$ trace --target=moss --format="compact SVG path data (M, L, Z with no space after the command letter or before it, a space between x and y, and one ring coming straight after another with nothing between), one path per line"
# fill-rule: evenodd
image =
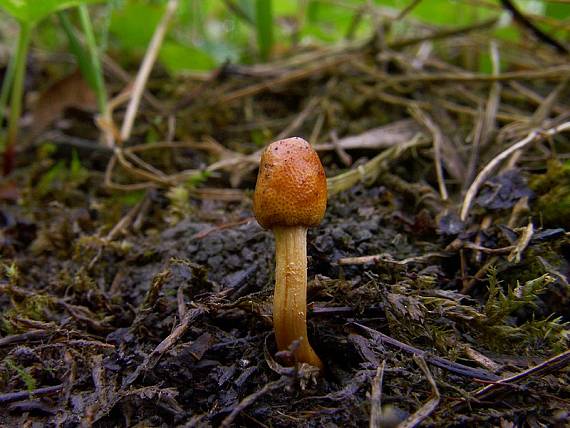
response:
M530 180L530 186L538 195L538 199L536 204L536 208L541 216L545 226L570 228L570 161L563 163L556 161L549 161L546 174L535 177Z

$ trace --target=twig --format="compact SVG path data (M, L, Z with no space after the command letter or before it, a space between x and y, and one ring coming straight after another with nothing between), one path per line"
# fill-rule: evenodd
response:
M493 171L503 160L507 158L516 151L524 148L531 143L552 136L570 129L570 122L566 122L556 126L545 130L535 129L530 132L524 139L514 144L499 154L489 162L477 176L466 193L463 203L460 216L462 221L466 221L473 201L480 187L488 178Z
M307 78L318 72L321 72L334 67L337 67L341 64L351 61L355 55L343 55L338 57L326 58L314 65L299 69L296 69L275 78L260 82L231 92L217 100L216 104L226 105L242 98L256 95L266 90L271 90L283 85Z
M140 374L154 368L162 356L173 347L186 332L189 327L191 322L206 312L203 307L197 307L197 308L187 311L184 318L180 322L174 329L171 334L164 339L144 360L135 370L132 374L127 377L123 383L123 387L128 387L137 380Z
M501 81L524 80L550 79L554 80L566 77L570 72L570 66L566 65L560 65L538 70L519 71L507 72L495 75L470 73L431 73L433 74L424 73L394 76L386 81L386 86L392 86L403 83L416 82L436 82L440 81L455 82L490 82Z
M434 252L419 256L411 257L401 260L394 260L390 254L384 253L375 255L355 257L346 257L338 260L338 265L358 265L372 263L382 263L399 265L403 266L412 263L424 263L435 257L442 258L449 257L450 254Z
M143 301L137 310L135 318L129 328L131 331L135 331L139 326L147 317L156 303L158 299L160 292L171 276L171 272L168 268L154 275L154 276Z
M512 262L514 261L517 265L521 260L522 254L528 246L533 236L534 232L534 227L532 222L529 222L527 226L523 230L521 235L514 246L513 250L511 252L507 257L507 261Z
M354 326L364 331L375 339L382 342L400 349L411 354L421 356L429 363L433 365L452 372L462 376L489 381L494 381L499 379L499 376L482 369L474 368L450 361L440 357L432 356L427 352L409 345L403 343L378 331L364 325L355 322L351 322L350 325Z
M517 21L522 27L527 29L533 34L540 40L553 47L560 53L566 54L570 54L570 50L565 46L561 43L543 31L539 28L533 23L525 15L521 13L511 0L500 0L502 4L512 15L515 21Z
M308 307L308 315L311 317L323 317L346 316L350 316L356 314L360 317L366 317L368 316L378 318L384 314L384 305L372 305L363 309L359 309L348 306L323 307L321 306L312 306Z
M342 147L339 143L338 136L336 130L332 130L330 133L331 140L334 147L335 152L343 164L348 167L352 165L352 158Z
M417 426L429 416L435 410L439 403L440 399L440 394L435 381L424 359L420 356L414 354L414 360L421 369L428 380L432 389L432 397L418 410L399 425L398 428L413 428Z
M396 21L401 20L409 14L421 1L422 0L413 0L399 12L397 16L394 20Z
M370 400L370 407L371 405L369 428L382 428L382 401L381 403L382 391L383 379L385 368L386 362L387 361L383 360L381 365L377 368L375 377L372 381L372 386Z
M464 35L472 32L489 29L493 27L497 22L497 18L491 18L491 19L475 23L475 24L455 28L439 30L432 34L398 40L388 43L388 49L399 50L406 47L422 43L422 42L436 40L447 39L452 37Z
M329 197L345 190L349 189L359 182L366 180L374 179L382 172L388 170L388 162L399 158L402 154L410 149L426 144L426 141L419 135L409 141L390 148L381 153L365 164L334 177L327 179L327 184Z
M220 427L225 428L230 427L237 416L242 411L248 407L255 402L259 398L267 393L272 391L284 387L292 381L288 377L284 376L279 379L279 380L268 383L262 388L255 392L245 397L238 405L234 407L230 414L222 421Z
M478 251L487 254L506 254L511 252L515 247L514 245L498 248L490 248L479 245L469 242L464 242L462 247Z
M177 299L178 315L180 319L183 319L187 311L187 307L184 298L183 287L182 285L178 287L177 294Z
M164 14L154 33L134 83L132 94L125 116L121 130L121 141L126 141L129 139L140 102L147 81L157 56L169 23L177 8L179 0L169 0Z
M309 101L305 107L286 128L275 137L275 140L280 140L287 137L291 136L304 122L314 111L315 108L321 100L317 97L312 97Z
M0 348L14 344L23 343L30 343L43 340L51 336L52 332L50 332L43 330L33 330L20 334L7 336L0 339Z
M432 135L434 154L434 161L438 185L442 201L447 201L449 196L447 190L444 179L441 153L444 136L441 130L433 121L429 115L424 112L416 105L412 105L410 108L412 115L429 130Z
M40 388L30 391L24 391L8 393L0 395L0 404L5 404L17 401L30 399L59 392L63 387L62 383L58 385Z
M494 255L489 258L486 262L476 273L471 280L464 285L461 290L461 293L467 295L475 285L479 281L487 274L489 270L498 260L498 256Z
M499 105L501 89L501 84L497 81L492 83L484 110L481 114L476 126L476 131L473 141L471 153L467 168L467 173L465 183L470 183L475 175L479 158L479 150L487 146L491 139L491 134L494 128ZM490 54L492 61L492 74L496 76L500 73L500 62L499 51L496 42L493 41L490 46Z
M501 368L501 366L485 355L476 350L468 344L462 344L461 348L463 352L467 357L476 362L481 366L488 370L492 372L498 372Z
M327 142L314 145L315 151L326 151L335 150L337 145L344 150L361 149L368 149L373 150L391 147L411 140L417 133L421 131L421 127L412 119L403 119L375 128L371 129L360 134L347 136L339 139L336 143L332 142Z
M430 102L418 100L414 100L402 97L385 92L386 88L385 82L391 78L389 76L384 78L382 82L372 87L366 86L360 84L356 86L356 90L372 98L376 98L387 103L408 107L415 104L425 110L430 111L434 109L434 104L453 112L474 116L480 115L480 111L476 109L467 106L452 102L444 98L440 98L435 101ZM504 122L527 121L527 116L499 111L496 115L496 119Z
M127 228L131 225L136 216L140 211L142 207L148 199L148 193L146 193L142 200L138 202L135 206L131 208L127 214L121 218L117 224L112 228L106 236L101 238L102 245L100 247L89 263L88 266L88 270L91 271L99 260L103 253L104 248L112 241L121 233L124 233Z
M501 379L478 390L471 398L479 401L488 399L505 388L506 387L512 387L513 385L533 376L538 377L542 377L562 370L570 364L570 350L568 350L551 358L531 368L509 377ZM456 404L454 407L463 406L470 399L465 399L461 402Z

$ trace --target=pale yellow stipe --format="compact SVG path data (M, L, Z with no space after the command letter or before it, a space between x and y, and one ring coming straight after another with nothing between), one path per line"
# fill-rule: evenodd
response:
M278 349L282 351L287 350L294 340L299 340L300 344L294 354L297 361L308 363L322 369L323 364L308 342L306 322L307 307L306 303L307 269L306 240L307 227L290 226L292 227L273 227L276 246L276 262L275 285L273 309L273 323Z

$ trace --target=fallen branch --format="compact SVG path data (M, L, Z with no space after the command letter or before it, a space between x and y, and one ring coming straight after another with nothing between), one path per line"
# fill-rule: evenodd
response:
M495 381L501 378L497 375L482 369L474 368L450 361L440 357L432 356L427 352L409 345L405 344L378 331L363 325L352 321L349 325L354 326L364 331L375 339L392 346L400 349L411 354L423 357L428 363L459 375L476 379L491 381Z

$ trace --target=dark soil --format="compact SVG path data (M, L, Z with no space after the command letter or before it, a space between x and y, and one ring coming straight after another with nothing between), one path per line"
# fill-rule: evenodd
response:
M521 344L497 344L493 350L480 346L474 312L485 313L477 300L467 301L456 292L458 255L451 253L404 266L383 262L358 266L338 266L339 258L384 253L404 258L443 251L449 240L435 235L435 221L423 210L421 231L417 216L406 218L394 213L392 205L405 199L381 185L363 189L361 185L332 199L322 226L309 232L310 274L309 301L314 303L309 313L311 341L328 368L323 377L301 381L303 374L281 367L272 359L273 347L270 318L273 260L272 234L261 229L251 217L250 207L232 204L211 206L210 211L245 220L240 224L221 229L214 223L183 221L149 237L129 238L129 251L104 249L95 267L89 273L85 267L93 253L75 248L74 254L60 257L51 250L32 257L20 252L13 257L20 273L17 279L3 285L4 316L13 333L0 340L4 360L11 360L3 375L4 398L9 391L26 390L26 376L16 370L24 370L37 387L59 386L58 390L44 396L4 403L3 425L16 426L25 420L44 425L47 420L71 427L90 417L96 426L131 426L137 423L154 426L182 424L219 425L244 397L270 385L275 387L253 401L235 420L240 425L319 426L332 423L341 426L365 426L370 416L370 391L377 367L384 363L382 401L387 425L393 425L415 411L434 393L409 352L386 344L357 325L362 324L427 352L426 356L443 356L473 369L461 374L431 365L443 402L431 422L438 425L466 425L493 424L510 415L539 420L563 420L565 393L545 406L540 397L559 394L564 377L532 380L532 393L517 390L493 397L493 405L461 401L479 386L481 377L500 378L467 359L461 347L465 343L495 359L502 371L536 363L538 342L530 345L535 351L530 356ZM181 322L176 293L181 293L190 317L184 333L157 355L157 346ZM556 286L543 294L540 306L560 292ZM567 238L555 238L548 245L569 246ZM531 314L523 310L517 317L519 324ZM521 277L515 266L502 272ZM567 276L568 258L563 266Z

